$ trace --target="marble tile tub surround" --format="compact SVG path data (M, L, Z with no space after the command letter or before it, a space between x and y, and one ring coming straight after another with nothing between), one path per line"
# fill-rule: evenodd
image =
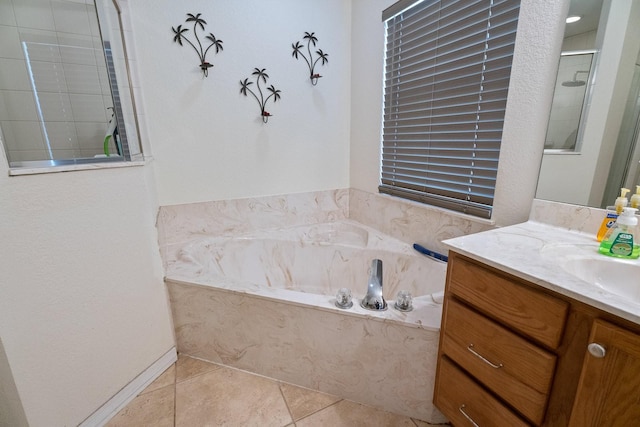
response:
M385 195L370 193L355 189L337 189L323 191L251 198L204 202L160 207L157 222L160 247L164 248L191 240L195 237L241 235L255 230L335 221L341 219L351 219L373 228L409 244L418 243L438 252L447 252L447 247L440 242L445 239L474 233L494 228L492 222Z
M419 243L434 251L446 254L448 248L441 241L451 238L475 233L491 229L495 227L491 221L478 218L387 195L370 193L355 189L349 189L349 218L373 228L409 244Z
M243 294L222 289L175 282L168 279L167 284L172 308L178 349L182 354L245 370L396 413L434 423L445 422L444 418L435 408L432 403L439 332L385 321L367 316L349 316L339 313L257 298L248 298Z
M333 190L272 196L204 202L160 207L157 222L160 246L183 243L198 237L207 236L237 236L257 230L334 221L348 218L349 192L346 188Z
M599 228L606 213L604 209L543 200L539 199L534 199L530 213L529 220L554 226L569 230L595 235Z

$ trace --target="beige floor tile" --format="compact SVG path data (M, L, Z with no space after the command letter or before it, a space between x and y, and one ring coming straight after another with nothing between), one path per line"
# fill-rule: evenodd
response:
M284 398L295 421L329 406L341 400L339 397L292 385L291 384L281 383L280 385Z
M175 383L176 373L176 368L174 363L172 366L167 369L155 380L140 393L140 395L162 388L169 385L173 385Z
M296 427L323 427L327 426L338 427L416 427L411 418L386 412L370 407L348 401L343 400L338 403L296 422Z
M174 386L170 385L151 392L139 395L107 423L105 427L138 427L142 426L167 427L174 427Z
M176 427L211 426L286 426L293 421L289 413L279 388L279 384L275 381L228 368L222 368L196 376L191 379L176 384Z
M186 380L198 375L221 368L218 365L200 360L187 356L180 355L176 365L176 381L179 382Z

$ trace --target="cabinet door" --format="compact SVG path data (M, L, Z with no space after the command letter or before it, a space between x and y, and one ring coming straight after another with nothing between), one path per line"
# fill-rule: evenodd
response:
M586 349L586 354L569 425L574 427L597 426L604 426L608 427L621 426L627 427L640 425L640 335L634 333L600 320L596 320L591 331L590 343L600 345L590 350Z

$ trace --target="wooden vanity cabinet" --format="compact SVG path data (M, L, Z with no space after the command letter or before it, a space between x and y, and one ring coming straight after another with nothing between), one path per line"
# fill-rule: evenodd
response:
M585 358L569 425L573 427L592 426L640 426L640 335L604 321L596 320L593 325L589 341L594 348L590 348L588 354Z
M634 324L450 251L435 389L434 404L457 426L513 426L517 425L554 426L640 426L640 327ZM597 344L588 351L589 343Z

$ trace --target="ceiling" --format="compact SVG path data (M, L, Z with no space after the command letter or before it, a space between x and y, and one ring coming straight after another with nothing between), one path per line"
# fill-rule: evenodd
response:
M602 7L603 0L571 0L568 16L578 15L582 18L580 21L570 24L566 24L565 31L565 37L568 37L597 29Z

